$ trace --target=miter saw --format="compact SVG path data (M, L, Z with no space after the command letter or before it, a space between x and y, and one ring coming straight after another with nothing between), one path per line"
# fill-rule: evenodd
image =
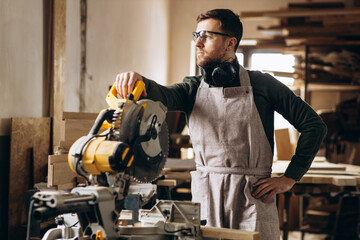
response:
M71 169L76 173L86 179L87 186L77 187L68 192L39 192L34 195L30 205L28 227L31 221L43 221L62 214L76 213L81 229L75 232L72 226L64 226L49 230L44 236L43 239L146 239L201 239L200 232L200 203L179 202L163 200L158 202L151 210L139 210L139 221L143 223L142 227L122 226L122 216L125 212L124 205L124 200L132 186L132 179L139 183L150 183L158 178L164 166L168 149L168 132L165 120L167 109L162 103L144 99L138 101L145 86L142 81L137 81L134 90L126 99L118 99L115 84L111 88L106 98L109 108L101 111L88 135L82 137L75 142L69 150L68 161ZM103 132L99 133L102 128Z
M101 111L88 135L81 138L72 145L69 154L69 164L72 170L82 176L90 175L98 176L106 172L122 172L134 178L139 182L151 182L158 177L165 163L168 150L168 132L165 120L167 108L160 102L156 102L146 99L138 101L141 94L144 89L144 82L138 81L135 86L133 93L129 94L127 99L120 99L116 98L116 92L115 83L112 87L106 99L110 107L108 109ZM107 129L104 133L98 134L100 128Z

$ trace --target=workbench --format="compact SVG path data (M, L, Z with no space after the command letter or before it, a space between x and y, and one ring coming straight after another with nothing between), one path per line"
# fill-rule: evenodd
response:
M358 197L360 203L359 191L360 181L360 166L345 164L337 164L328 162L322 158L315 158L308 172L303 176L301 180L294 185L292 189L285 193L284 192L285 200L284 207L286 212L283 224L283 239L286 240L288 239L290 212L290 197L294 195L302 197L307 196L319 196L329 194L331 193L338 196L342 199L343 196L353 196ZM279 176L284 173L290 161L275 161L273 165L272 176ZM336 232L337 221L340 213L340 207L336 212L336 221L332 230L331 238L333 238ZM302 204L299 204L300 229L301 228L303 212ZM358 221L358 227L360 222L360 218Z
M328 163L323 157L317 157L313 162L308 172L303 176L301 180L294 185L292 189L285 193L284 192L285 200L284 208L286 212L283 224L283 239L288 240L288 233L289 229L288 224L290 209L290 196L295 195L302 197L316 194L320 195L325 193L348 194L353 194L354 196L358 196L360 183L360 166L345 164ZM165 179L159 181L159 185L177 186L179 183L191 180L190 171L195 170L196 166L193 160L168 159L163 172ZM272 169L272 176L281 176L285 171L290 161L274 161ZM302 214L302 207L300 207L300 219Z

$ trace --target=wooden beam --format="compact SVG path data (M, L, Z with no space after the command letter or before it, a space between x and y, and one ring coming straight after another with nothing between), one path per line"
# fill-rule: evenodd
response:
M264 11L257 11L241 12L240 14L240 18L243 19L248 19L271 18L279 18L302 17L321 16L344 15L359 15L360 13L360 8L347 9L343 9L339 8L340 9L327 9L305 10L290 10L286 9L286 10Z
M209 238L233 239L252 240L256 240L260 239L260 234L257 232L252 232L239 230L235 229L222 228L203 226L201 226L202 237Z
M53 147L60 145L60 129L64 108L65 76L66 36L66 1L60 0L53 0L53 17L52 54L52 81L51 108L51 116L53 119Z
M86 42L87 22L87 0L81 0L80 3L80 12L81 18L80 22L81 36L81 62L80 83L80 90L79 88L80 94L80 112L84 112L86 108L85 101L86 78L87 74L86 61Z

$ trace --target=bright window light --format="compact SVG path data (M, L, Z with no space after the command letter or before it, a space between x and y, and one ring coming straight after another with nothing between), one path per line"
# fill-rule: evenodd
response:
M290 73L294 72L295 58L293 55L286 55L279 53L253 53L251 56L250 67L252 70L269 71L285 72ZM277 79L283 83L288 86L292 86L294 84L294 80L293 78L283 77L276 77ZM269 74L273 75L272 73Z
M286 55L279 53L254 53L251 55L250 66L251 70L270 71L285 72L289 73L294 72L295 58L293 55ZM279 114L275 111L275 124L274 128L277 129L292 128L291 124ZM275 76L275 78L287 86L291 86L295 83L293 78ZM268 73L274 76L272 72Z
M243 66L244 62L244 54L242 53L236 53L236 56L239 62L239 64Z

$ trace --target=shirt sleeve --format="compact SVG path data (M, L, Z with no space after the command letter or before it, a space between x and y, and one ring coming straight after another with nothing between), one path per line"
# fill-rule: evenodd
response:
M268 74L264 74L266 77L266 81L264 81L263 89L275 111L279 113L301 133L297 143L297 145L295 153L284 175L293 179L299 181L308 170L313 160L319 149L327 130L326 126L318 114L305 102L301 98L297 96L286 86Z
M156 101L160 101L167 107L169 111L182 111L186 113L187 117L189 116L192 110L195 100L197 90L200 84L201 79L200 76L194 76L190 77L185 77L181 83L177 83L167 86L163 86L159 84L152 80L142 77L145 84L146 90L148 94L147 98Z

